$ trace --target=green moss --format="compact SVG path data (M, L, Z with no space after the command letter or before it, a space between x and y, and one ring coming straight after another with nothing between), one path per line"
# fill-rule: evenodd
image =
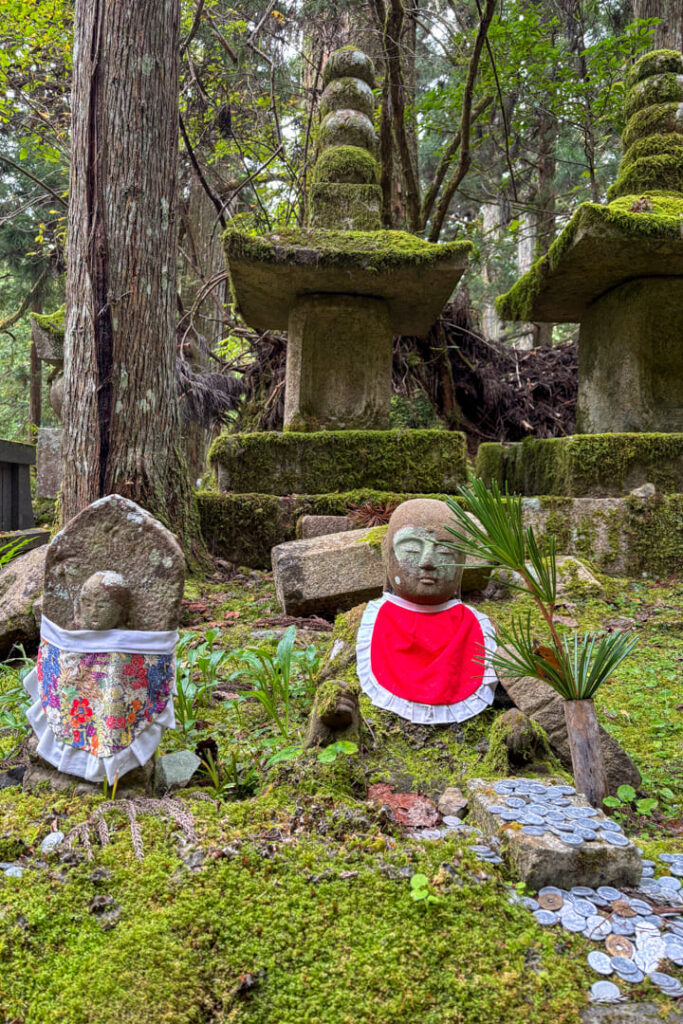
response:
M287 229L267 237L243 234L229 228L223 236L227 261L232 257L269 263L310 264L313 259L318 266L356 266L370 273L379 273L410 265L417 267L451 260L455 256L463 257L471 251L472 243L467 241L438 244L431 244L409 233L396 231L330 231L322 229Z
M214 441L209 453L209 461L217 468L222 490L240 493L256 492L267 486L272 494L324 494L336 489L343 491L364 488L422 493L455 490L466 477L466 454L464 434L435 430L385 431L345 431L265 433L222 435Z
M345 146L353 146L363 148L374 154L377 149L377 137L371 118L357 110L334 110L325 117L320 125L317 142L320 151L330 147Z
M635 575L645 572L656 577L675 577L683 571L683 494L658 495L655 500L645 502L637 498L628 498L625 522L623 528L628 540L629 556L629 570Z
M651 189L657 189L683 193L683 147L670 152L647 156L637 159L621 170L616 182L607 192L608 200L612 200L622 195L630 196L636 193L646 193ZM680 203L683 210L683 202Z
M382 190L378 185L368 184L340 184L333 182L320 182L311 185L309 192L310 214L310 223L313 227L339 231L362 231L371 232L381 229L381 216Z
M664 103L683 101L683 72L667 72L649 76L641 80L633 86L626 99L625 110L626 117L630 119L636 112L649 106Z
M634 488L646 482L653 483L658 490L665 492L683 492L683 434L646 433L578 435L566 438L528 439L516 445L498 446L502 467L499 476L512 492L530 495L606 496L627 494Z
M354 77L361 78L372 88L375 83L375 74L373 62L369 56L352 45L348 45L337 49L329 57L323 69L322 77L324 86L327 87L333 80L346 77Z
M622 138L624 148L628 150L637 140L653 134L679 133L683 132L683 119L679 112L680 105L676 102L656 104L645 108L637 112L629 119Z
M683 212L683 196L651 189L647 195L653 210L649 212L634 212L631 208L640 201L642 193L620 196L606 206L589 203L582 204L550 248L508 292L495 300L496 309L501 317L508 320L534 320L533 309L536 300L542 291L547 277L561 268L563 257L573 245L577 236L593 232L599 237L610 231L631 239L655 237L662 240L680 241ZM628 265L625 261L624 279L628 278Z
M638 140L627 150L622 159L620 168L622 172L628 169L632 163L645 157L669 154L674 154L683 149L683 134L668 133L651 135Z
M367 150L356 146L339 146L326 149L320 156L316 163L311 176L311 183L320 183L329 182L372 185L377 185L379 181L379 167L377 162Z
M367 83L357 77L346 76L337 78L326 87L320 101L320 114L323 119L330 113L334 111L347 110L359 111L371 120L374 114L375 106L375 100L372 90Z
M524 772L525 777L536 768L543 766L547 772L562 773L561 766L552 753L546 733L533 719L528 719L526 732L520 753L525 765ZM485 770L492 775L508 775L515 769L510 763L506 741L512 729L509 721L502 712L492 723L488 736L488 749L484 759Z
M59 338L63 339L65 330L65 305L63 305L51 314L44 314L32 313L31 318L40 328L54 335Z
M32 502L35 523L40 526L53 527L57 522L57 500L50 498L34 498Z
M683 56L679 51L671 49L662 49L647 53L640 57L628 74L626 80L626 84L629 89L634 87L638 82L651 76L671 73L676 74L683 74Z
M369 546L375 550L381 552L384 539L387 532L387 526L384 525L373 528L359 543L363 543Z

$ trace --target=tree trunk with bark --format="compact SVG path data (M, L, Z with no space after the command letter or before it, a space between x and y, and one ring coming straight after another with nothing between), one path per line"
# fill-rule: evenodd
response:
M42 364L37 354L35 343L32 339L30 347L30 373L29 396L29 418L28 439L30 443L35 443L38 429L41 425L42 413ZM32 303L32 312L42 314L42 302L40 296L37 296Z
M655 28L653 48L658 49L662 48L679 50L683 50L683 5L680 0L634 0L634 17L643 19L650 18L660 18L660 23Z
M75 0L72 154L69 210L62 509L65 521L100 496L115 492L137 501L175 530L188 550L202 551L180 434L176 381L175 304L177 233L175 207L177 151L177 120L179 0L149 0L135 4L112 0Z

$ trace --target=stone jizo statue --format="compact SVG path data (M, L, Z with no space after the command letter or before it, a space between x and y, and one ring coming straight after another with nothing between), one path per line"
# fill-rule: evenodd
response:
M150 761L166 728L174 728L173 700L178 617L184 582L184 557L171 533L138 505L115 494L92 504L77 516L51 542L46 560L44 606L37 668L26 678L25 687L34 701L27 714L37 739L36 764L57 769L55 776L76 776L95 783L107 778L109 784L137 768L151 768Z
M366 605L357 639L357 669L361 687L375 705L415 722L433 724L466 721L492 704L497 676L485 660L495 649L495 631L486 616L460 602L460 587L464 565L461 557L448 545L455 538L446 528L451 518L447 504L433 499L415 499L402 503L391 516L382 549L387 580L384 596Z

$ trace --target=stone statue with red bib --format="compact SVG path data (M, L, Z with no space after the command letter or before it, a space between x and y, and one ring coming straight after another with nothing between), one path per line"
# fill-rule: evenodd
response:
M496 646L494 628L486 615L462 603L459 592L465 560L448 545L455 538L446 528L451 516L446 502L430 499L406 500L393 512L383 544L383 556L386 573L385 593L379 599L369 602L363 614L357 638L357 671L361 687L374 705L418 724L442 724L463 722L492 705L497 679L488 661Z

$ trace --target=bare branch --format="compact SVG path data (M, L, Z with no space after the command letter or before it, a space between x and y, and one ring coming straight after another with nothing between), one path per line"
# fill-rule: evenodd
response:
M61 204L66 209L68 209L68 203L45 182L34 175L22 166L3 154L0 154L0 160L14 169L20 172L42 188L57 202Z

